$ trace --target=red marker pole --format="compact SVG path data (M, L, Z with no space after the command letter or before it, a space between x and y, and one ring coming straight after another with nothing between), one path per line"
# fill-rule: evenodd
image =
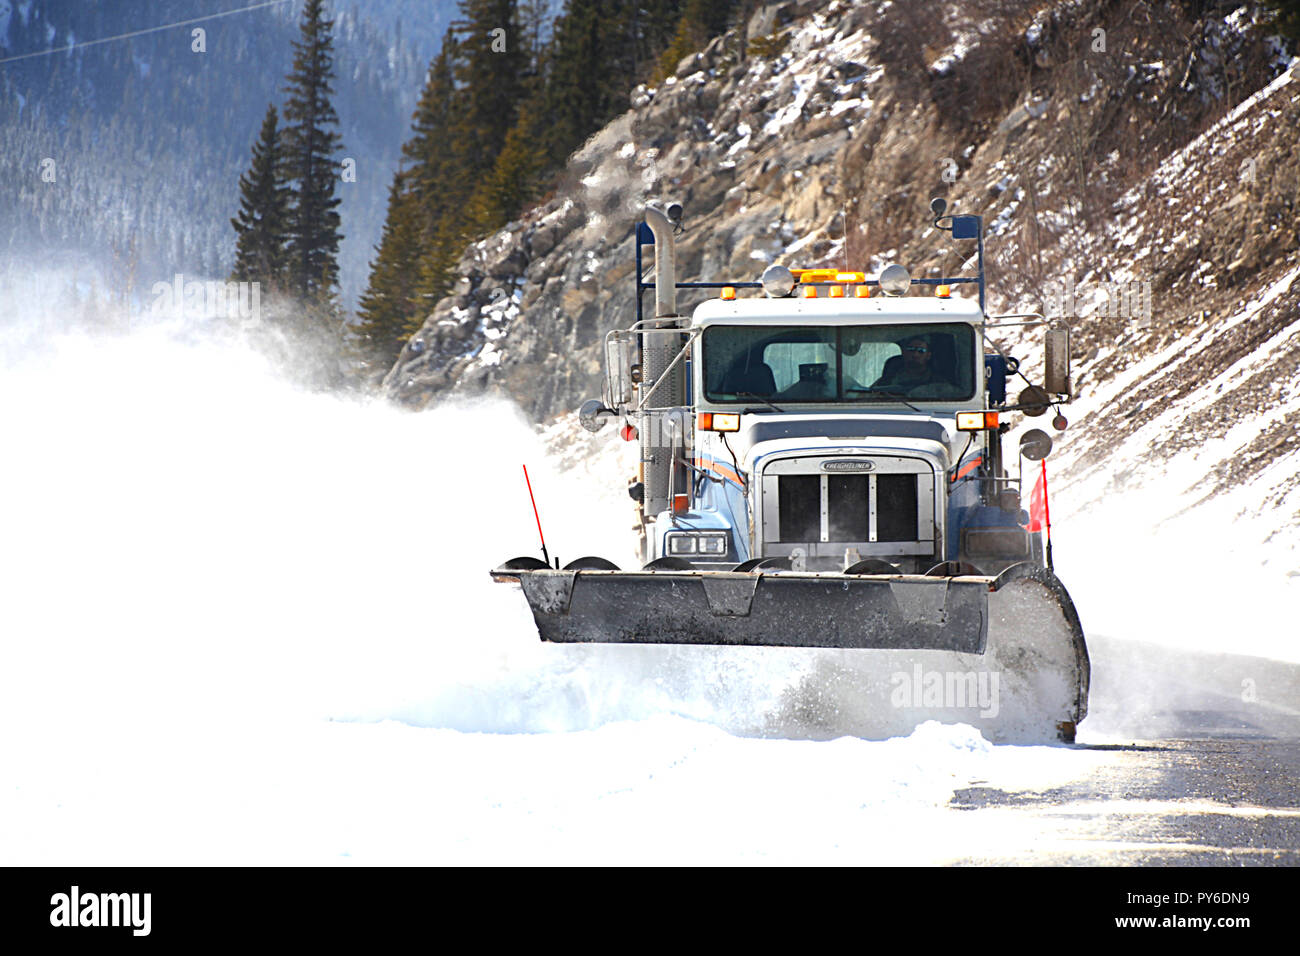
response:
M1053 570L1052 548L1050 534L1050 513L1046 467L1046 462L1045 458L1041 461L1042 467L1044 517L1046 529L1046 556L1048 569Z
M541 543L541 549L548 568L550 565L550 561L543 535L534 495L528 475L526 465L523 465L523 470L533 508Z

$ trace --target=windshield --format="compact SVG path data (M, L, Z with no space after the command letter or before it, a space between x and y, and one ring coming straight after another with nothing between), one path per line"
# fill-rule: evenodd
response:
M702 335L705 396L710 403L740 403L759 398L778 403L820 402L887 403L905 399L909 401L962 401L974 397L974 328L968 324L887 325L834 327L710 326Z

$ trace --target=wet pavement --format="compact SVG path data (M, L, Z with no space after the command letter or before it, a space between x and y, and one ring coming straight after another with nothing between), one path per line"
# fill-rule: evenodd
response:
M1149 644L1090 637L1093 679L1089 718L1081 725L1077 750L1104 757L1088 776L1045 792L1007 792L993 787L973 786L955 790L949 807L971 814L973 824L1032 832L1033 840L1017 842L1005 852L964 858L955 862L975 864L1076 864L1130 866L1209 866L1300 865L1300 665L1252 657L1196 653Z

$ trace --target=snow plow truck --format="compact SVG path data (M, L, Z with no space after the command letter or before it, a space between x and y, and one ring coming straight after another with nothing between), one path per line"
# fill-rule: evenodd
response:
M816 653L820 672L868 720L854 731L873 738L906 734L924 720L970 724L996 742L1071 741L1088 708L1089 659L1077 613L1052 567L1051 550L1022 506L1022 490L1051 449L1051 437L1039 428L1026 431L1010 461L1002 443L1014 415L1039 416L1069 399L1069 329L1038 314L986 316L982 220L975 215L945 215L945 202L931 203L934 226L974 246L975 275L913 279L902 265L888 265L874 278L855 272L770 265L757 281L677 282L674 247L683 212L677 203L648 205L636 233L637 321L605 339L605 395L582 405L579 420L591 432L616 422L624 438L640 444L640 470L629 489L638 510L643 568L627 570L594 555L560 566L535 557L515 557L491 571L494 580L520 584L543 642L750 646L758 653ZM1035 385L994 341L995 328L1044 325L1044 375ZM678 289L717 289L688 316L677 314ZM642 268L645 246L654 246L653 279ZM655 313L644 317L642 299L652 290ZM1011 395L1014 376L1027 386Z

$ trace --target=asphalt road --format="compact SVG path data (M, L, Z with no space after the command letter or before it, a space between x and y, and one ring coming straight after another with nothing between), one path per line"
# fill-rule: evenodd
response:
M1009 847L1006 854L966 858L958 862L977 864L1096 864L1126 866L1188 866L1300 865L1300 666L1253 657L1192 653L1161 646L1089 636L1093 675L1089 717L1081 726L1078 750L1104 756L1089 776L1047 792L1015 793L977 785L955 791L950 806L972 814L972 824L1000 824L1013 814L1017 829L1032 831L1035 839Z

